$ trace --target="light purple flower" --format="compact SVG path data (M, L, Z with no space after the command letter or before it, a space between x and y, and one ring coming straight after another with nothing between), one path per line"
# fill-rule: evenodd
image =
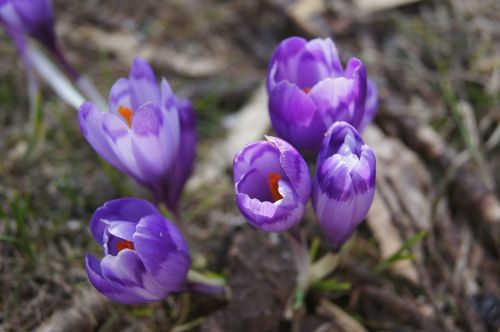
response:
M119 79L111 89L109 99L109 112L101 112L92 102L86 102L81 106L78 114L81 131L89 143L101 156L118 169L153 191L156 200L165 202L169 208L175 211L178 197L185 182L191 171L194 158L196 138L194 127L194 114L190 102L178 98L174 95L167 81L163 79L159 89L154 74L148 63L140 58L135 58L129 77Z
M104 247L104 256L101 261L90 254L86 254L86 263L85 267L90 281L94 287L107 297L114 301L125 304L133 304L160 301L173 292L179 292L183 289L190 263L190 258L185 240L177 227L164 217L160 213L154 206L145 200L134 198L124 198L110 201L98 208L91 219L90 228L95 241Z
M265 140L252 143L246 146L234 156L233 166L236 197L236 202L241 212L253 226L267 232L282 232L297 224L303 216L305 207L310 195L311 182L307 165L303 158L298 151L282 139L267 136Z
M337 251L352 234L358 225L365 217L370 207L375 193L376 161L375 156L371 148L365 144L356 129L346 122L337 122L331 126L326 134L317 162L317 170L313 184L312 197L313 206L323 232L335 249Z
M37 39L48 48L52 50L56 49L56 42L54 30L54 23L52 5L51 0L0 0L0 19L4 21L8 26L20 32L25 33Z
M359 59L351 58L344 69L340 61L336 47L331 39L314 39L309 42L302 38L292 37L281 42L275 51L269 66L267 80L267 89L269 96L269 108L272 125L278 135L302 151L314 154L319 151L324 134L330 125L337 121L347 121L357 128L362 125L365 114L365 103L372 98L377 99L377 97L367 96L367 75L364 65ZM376 88L368 91L376 93Z

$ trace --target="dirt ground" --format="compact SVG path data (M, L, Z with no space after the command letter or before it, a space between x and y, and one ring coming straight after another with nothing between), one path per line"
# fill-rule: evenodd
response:
M127 196L149 197L147 193L97 157L79 132L75 111L55 96L48 86L43 89L43 118L35 136L27 97L25 73L12 42L0 31L0 331L388 331L500 331L500 125L500 1L436 0L424 1L380 0L262 0L84 1L54 0L57 34L69 58L105 95L116 78L126 75L135 54L149 59L158 75L165 76L178 94L192 99L196 107L200 140L197 167L181 201L182 222L189 240L195 267L224 273L229 283L229 300L199 294L174 296L161 303L139 306L115 305L94 291L88 283L82 260L86 252L100 253L87 228L92 211L109 199ZM349 286L335 291L314 288L306 297L304 310L293 320L288 308L295 281L295 270L290 250L284 237L262 233L248 226L235 206L230 166L233 151L271 131L261 88L270 56L278 42L289 35L333 37L344 62L353 55L362 59L380 91L380 108L374 124L363 135L377 155L377 194L369 215L343 253L332 277ZM320 235L310 206L302 226L309 242ZM328 251L324 240L319 253Z

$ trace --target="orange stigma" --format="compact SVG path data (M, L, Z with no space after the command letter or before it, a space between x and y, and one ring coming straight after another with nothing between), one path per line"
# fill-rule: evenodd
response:
M116 243L116 248L118 251L119 252L125 249L130 249L134 250L134 245L131 241L125 240L121 240Z
M281 174L279 173L274 173L272 172L268 174L268 184L269 188L273 201L274 202L275 202L283 198L283 197L279 192L278 187L278 182L281 178Z
M301 89L307 94L311 91L312 88L310 87L305 87Z
M132 120L133 112L129 107L123 106L119 106L118 112L126 121L129 127L131 127L132 123Z

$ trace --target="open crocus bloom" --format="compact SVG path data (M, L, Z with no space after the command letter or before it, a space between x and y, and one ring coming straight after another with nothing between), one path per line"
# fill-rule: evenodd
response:
M318 157L316 174L313 185L312 196L313 206L323 232L335 249L338 250L342 245L352 234L358 225L365 217L373 200L375 190L376 168L376 161L375 156L371 148L365 144L355 128L346 122L337 122L330 127L324 139L321 151Z
M94 213L90 226L93 237L104 249L104 257L100 261L91 254L86 255L86 270L90 281L96 289L109 298L117 302L125 304L133 304L160 301L173 292L179 292L183 289L190 263L190 258L186 242L177 227L160 214L158 210L151 204L141 199L133 198L125 198L107 202Z
M309 198L311 185L308 168L306 163L298 151L286 142L278 138L268 136L266 141L260 141L249 144L236 154L233 163L234 178L237 204L241 212L252 225L267 232L279 232L287 230L297 224L301 219L304 213L304 207Z
M0 0L0 20L2 20L11 28L19 32L28 34L38 40L48 48L54 50L56 41L55 43L54 23L52 5L51 0Z
M331 39L314 39L308 42L304 38L292 37L281 42L275 51L270 62L267 79L267 89L269 96L269 108L272 125L280 137L286 140L302 151L314 154L319 151L324 134L330 125L337 121L345 121L357 128L364 126L373 118L377 105L377 90L372 85L368 92L374 94L367 96L367 76L364 65L359 59L351 58L343 70L335 45ZM365 114L369 117L364 120Z
M194 114L190 102L178 98L174 95L167 81L163 79L159 89L152 68L142 58L135 58L129 77L119 79L111 89L109 99L109 112L101 112L92 102L85 102L79 109L79 122L82 133L94 149L106 160L121 171L132 177L139 183L149 188L155 194L156 200L165 202L170 209L176 210L177 199L185 182L191 171L194 158L196 138L194 124ZM174 160L179 164L174 167ZM175 186L174 192L169 191ZM179 149L180 144L184 149Z

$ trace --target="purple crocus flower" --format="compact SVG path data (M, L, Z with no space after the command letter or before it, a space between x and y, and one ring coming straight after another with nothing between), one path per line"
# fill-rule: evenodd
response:
M307 165L303 158L298 151L282 139L267 136L265 140L252 143L246 146L235 155L233 166L236 197L236 202L241 212L253 226L267 232L279 232L287 230L297 224L303 216L305 205L310 195L311 182Z
M110 201L98 208L92 217L90 227L93 237L104 249L104 258L99 260L90 254L86 254L86 263L85 267L90 281L94 287L107 297L114 301L125 304L133 304L160 301L173 292L179 292L183 289L190 263L190 258L186 242L177 227L164 217L160 213L154 206L145 200L134 198L124 198Z
M347 121L357 128L361 126L365 115L366 101L378 97L367 96L367 76L364 65L359 59L351 58L344 70L340 61L336 47L331 39L314 39L309 42L302 38L292 37L281 42L275 51L270 63L267 78L267 89L269 96L269 108L272 125L277 134L300 150L308 153L315 154L319 151L324 134L330 125L337 121ZM376 94L376 88L368 91Z
M326 134L317 162L317 170L313 185L312 196L313 207L325 235L337 251L348 238L349 238L361 221L365 218L373 199L375 191L376 165L375 155L370 147L365 144L356 129L351 125L345 122L337 122L331 126Z
M20 32L25 33L38 40L48 48L52 50L56 50L56 41L55 37L52 4L51 0L0 0L0 18L10 27Z
M109 112L101 112L92 102L85 102L79 109L79 122L82 133L93 148L106 160L121 171L132 177L139 183L152 190L157 201L165 202L171 210L176 211L177 201L183 186L192 169L195 151L196 136L194 129L194 112L190 103L175 96L166 80L162 80L160 88L158 88L155 76L149 64L141 58L135 58L128 79L120 78L111 89L109 99Z

